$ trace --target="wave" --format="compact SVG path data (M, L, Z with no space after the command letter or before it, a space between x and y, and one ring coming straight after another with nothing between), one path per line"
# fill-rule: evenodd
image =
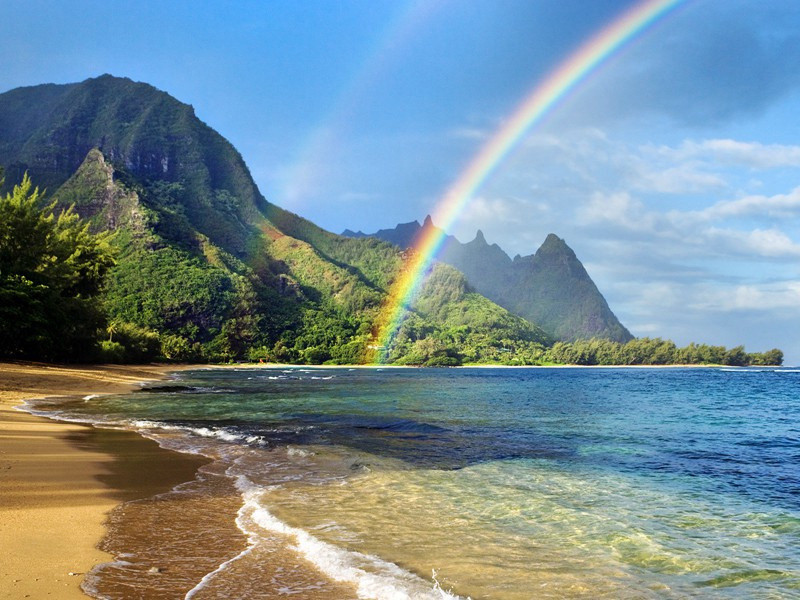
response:
M442 589L435 577L429 581L379 557L345 549L319 539L303 529L291 526L274 517L260 502L262 495L269 492L243 475L227 474L233 479L242 496L242 505L237 514L236 525L247 536L247 547L238 554L225 561L202 577L183 597L187 600L194 598L218 576L240 560L252 553L261 540L260 531L287 536L295 541L291 548L305 558L331 580L354 585L359 598L377 600L469 600ZM155 441L165 448L193 454L205 454L203 448L184 443L194 437L207 438L224 442L261 446L266 446L265 437L238 432L231 428L218 428L200 427L143 419L112 420L98 416L82 417L67 411L39 410L29 403L24 407L28 412L60 420L88 423L99 426L131 429ZM315 452L287 446L287 456L299 458L314 456ZM86 577L83 588L88 594L98 596L92 575ZM129 564L121 554L114 563L120 565ZM160 434L179 433L181 441ZM166 493L178 491L179 485Z
M175 385L160 385L154 386L143 387L136 392L151 393L173 393L196 394L210 394L235 393L236 390L225 388L221 388L210 386L197 386Z
M113 419L109 416L103 415L81 416L65 410L59 410L47 404L46 399L30 399L24 401L22 405L15 407L17 410L41 417L56 421L86 424L101 427L116 429L127 429L128 422L123 420ZM91 398L87 397L82 398L84 402L88 402ZM49 408L40 408L41 405L47 405Z
M254 444L264 446L268 443L263 436L236 432L229 428L224 428L214 429L206 427L195 427L183 425L174 425L158 421L142 420L129 421L131 426L138 430L158 430L185 433L191 435L207 438L212 438L231 443L244 443L250 445Z
M748 373L800 373L800 369L788 368L763 368L741 367L733 367L729 368L719 368L718 371L723 372Z
M437 581L430 582L390 562L375 556L347 550L321 540L302 529L288 525L275 517L259 502L265 491L241 474L235 483L243 495L244 505L237 523L248 538L259 535L256 527L295 539L294 549L333 581L353 584L356 588L358 597L367 600L467 600L441 588Z

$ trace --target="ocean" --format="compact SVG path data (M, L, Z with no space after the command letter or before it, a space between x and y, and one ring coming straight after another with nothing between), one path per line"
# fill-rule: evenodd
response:
M60 418L137 431L168 448L209 457L195 479L157 496L125 503L112 512L104 546L116 559L92 570L83 587L96 598L282 598L471 599L594 598L800 598L800 371L795 369L656 368L493 368L489 369L295 368L227 368L187 371L128 395L35 402L32 411Z

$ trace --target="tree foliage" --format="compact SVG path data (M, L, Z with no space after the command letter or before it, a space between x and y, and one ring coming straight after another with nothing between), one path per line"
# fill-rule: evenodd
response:
M92 235L73 210L56 211L54 203L43 207L41 195L27 176L0 200L0 331L0 357L72 360L85 360L97 355L97 332L105 323L98 299L105 275L114 262L109 249L107 235Z
M742 345L729 349L722 346L692 343L680 349L672 341L658 338L636 338L624 344L608 340L595 338L590 340L579 340L571 343L557 342L543 354L543 359L546 363L582 365L651 365L702 364L736 366L767 365L781 365L783 361L783 353L776 348L763 353L747 353Z

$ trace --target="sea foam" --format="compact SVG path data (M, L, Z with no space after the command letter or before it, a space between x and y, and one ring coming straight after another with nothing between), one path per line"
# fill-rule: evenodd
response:
M237 486L243 493L244 505L237 523L250 540L255 534L249 523L270 532L277 533L295 539L294 549L332 580L352 584L356 587L358 597L365 600L468 600L442 589L436 581L430 582L392 563L372 555L346 550L321 540L302 529L291 526L279 520L264 507L261 500L265 491L243 476L238 476Z
M196 427L173 425L162 423L157 421L141 420L133 420L130 425L139 430L158 430L179 432L206 438L212 438L231 443L259 444L260 445L266 444L266 440L262 436L237 433L226 428L213 429L206 427Z

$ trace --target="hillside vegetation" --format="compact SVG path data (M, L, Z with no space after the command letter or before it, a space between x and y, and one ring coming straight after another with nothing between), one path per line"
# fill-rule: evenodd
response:
M193 109L151 86L107 75L77 84L22 88L0 95L0 164L6 164L8 190L28 173L33 181L48 188L55 212L71 209L89 224L90 233L104 235L113 260L97 298L96 349L107 360L143 360L157 355L170 360L190 361L267 360L314 363L356 363L370 360L369 346L375 343L375 325L386 301L389 288L405 263L404 253L391 244L372 239L358 240L337 236L266 201L256 187L239 153L222 137L196 117ZM509 342L546 344L550 340L534 326L466 288L462 275L442 265L411 309L388 354L390 361L412 364L439 364L444 354L449 364L492 361ZM38 351L18 349L5 355L39 357Z
M363 363L373 360L392 285L408 264L408 253L385 240L340 237L265 200L240 155L228 141L196 117L193 108L146 84L106 75L75 84L34 86L0 94L0 164L7 168L0 189L0 357L57 360L143 361L157 358L176 361L260 360L301 363ZM515 315L486 297L452 266L437 263L381 356L396 364L453 365L472 363L537 364L554 358L553 328L542 328L520 310Z

